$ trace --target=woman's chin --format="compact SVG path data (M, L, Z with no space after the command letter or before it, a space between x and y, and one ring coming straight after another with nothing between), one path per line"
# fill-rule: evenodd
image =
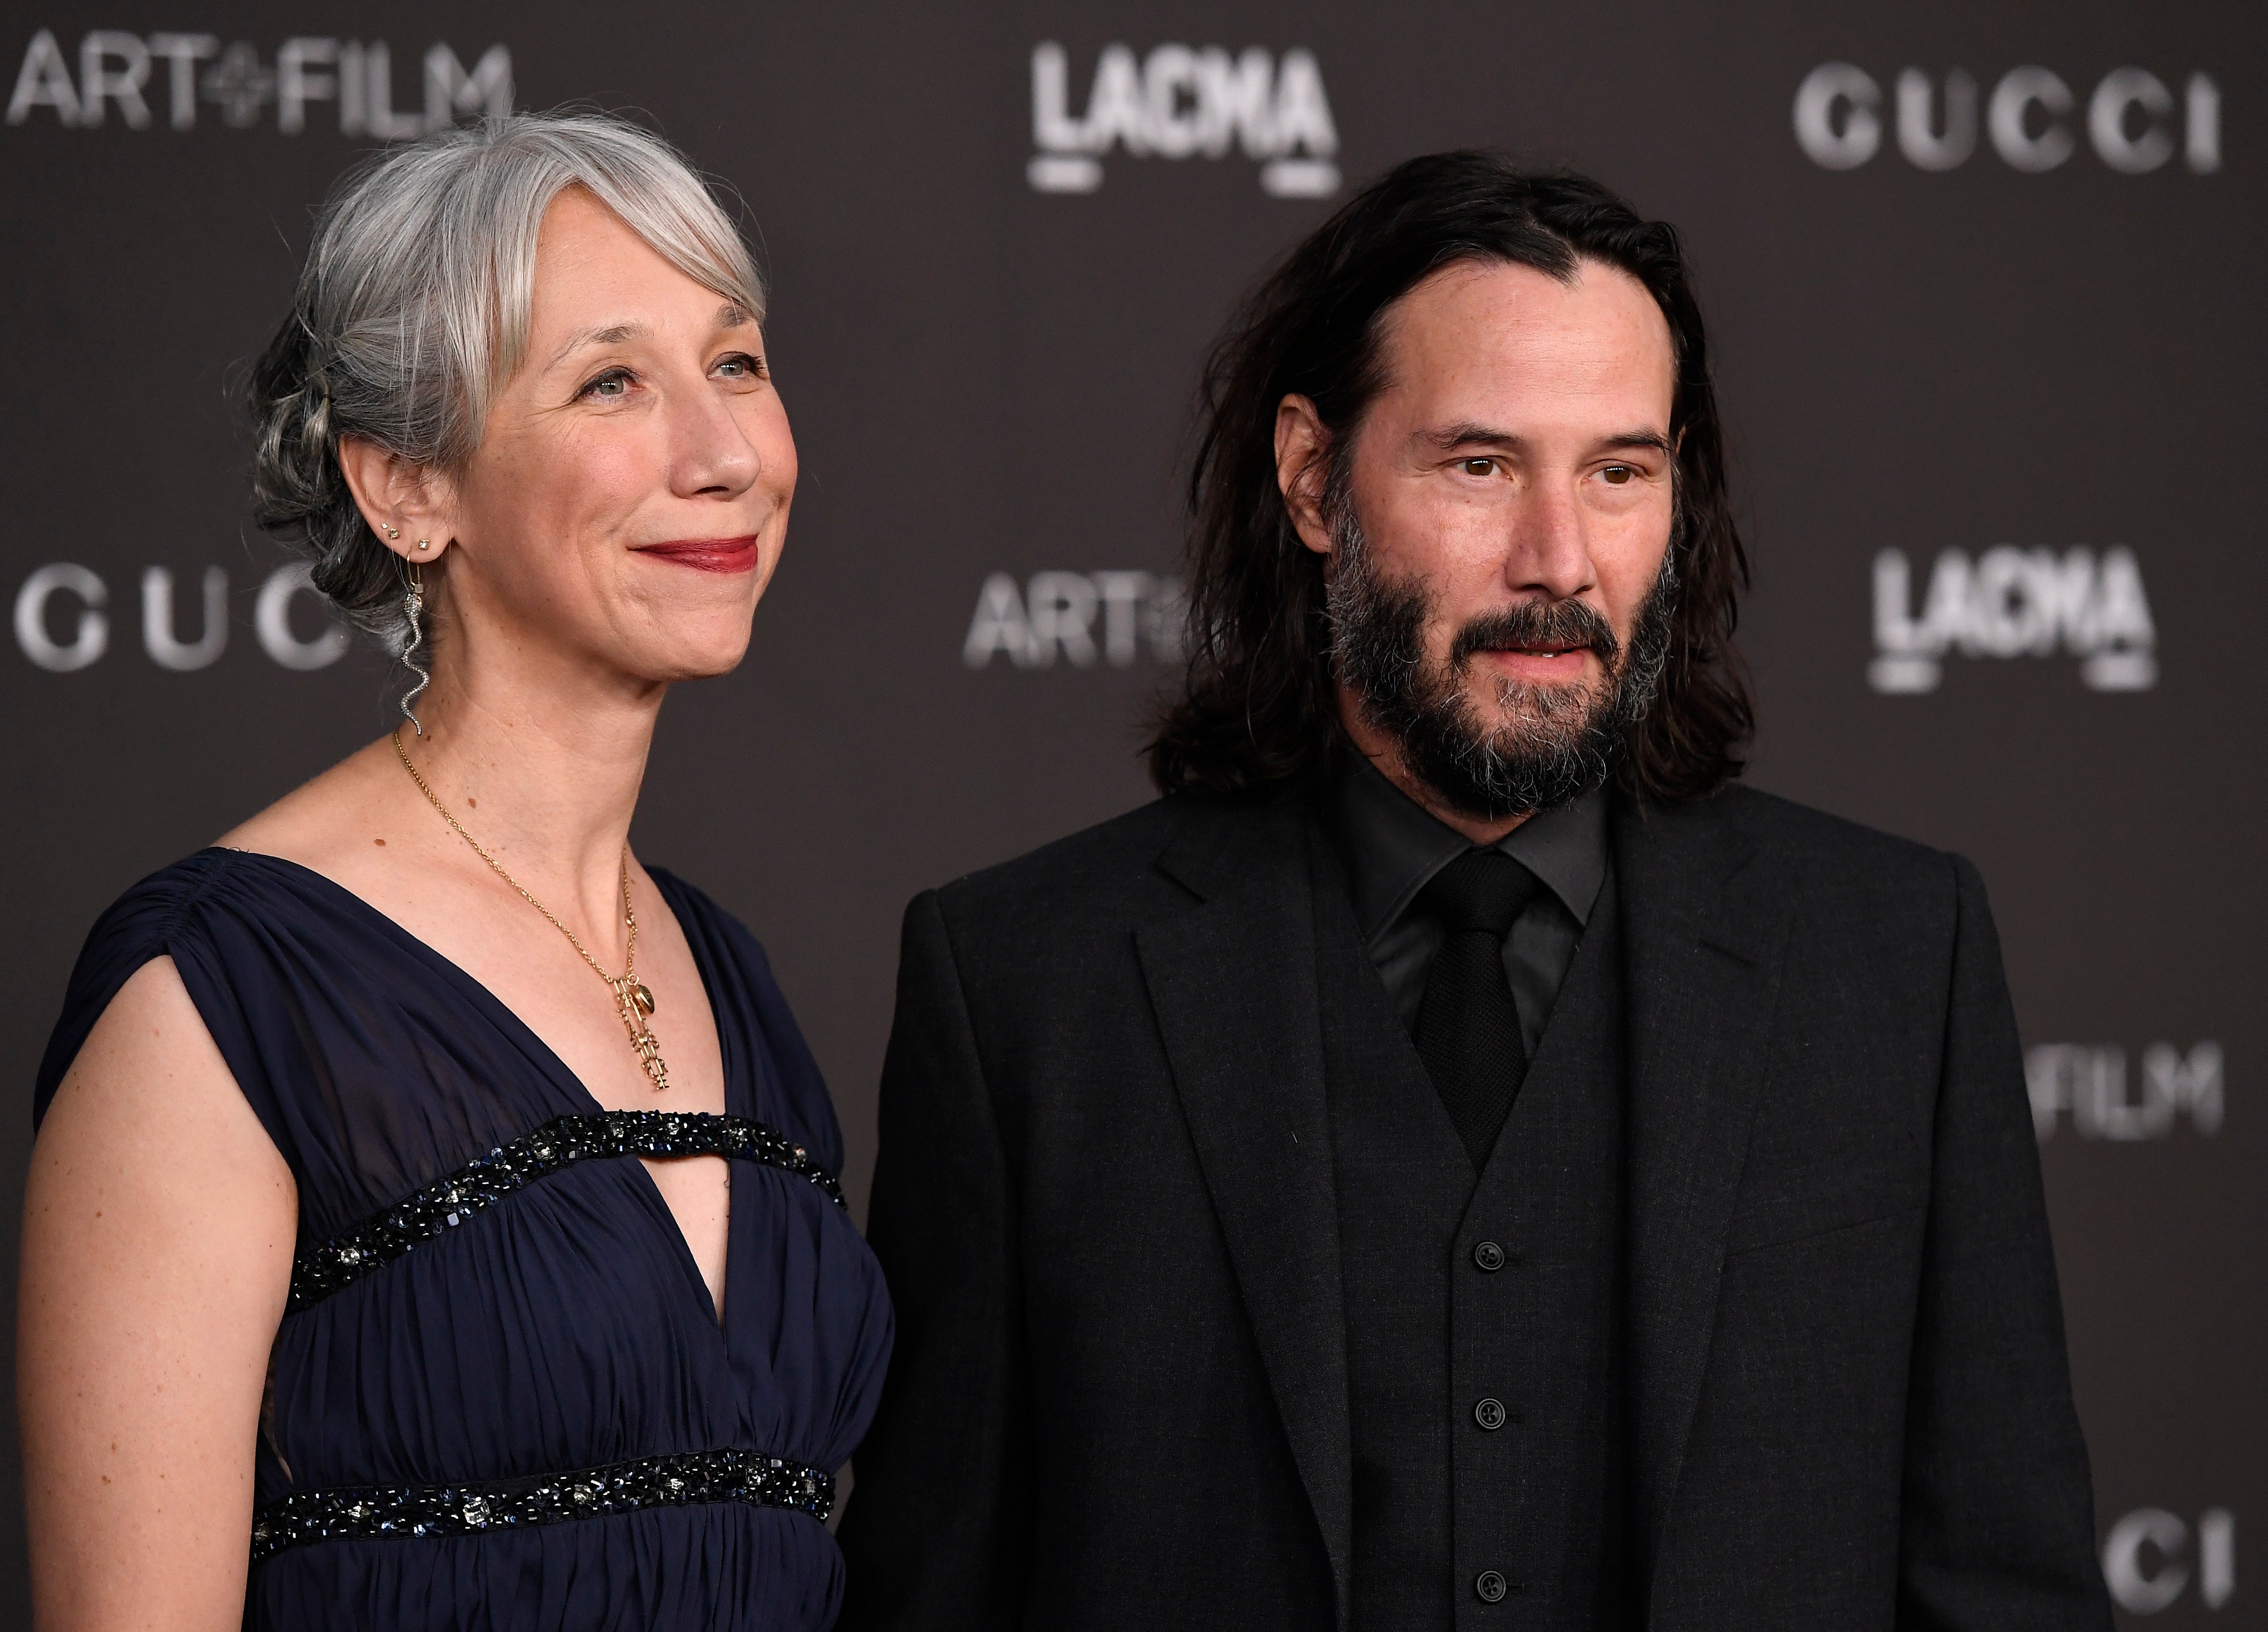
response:
M653 644L641 643L643 649L633 654L626 653L623 667L653 681L674 682L713 678L731 673L743 661L751 643L751 629L745 618L733 629L694 628L671 632L671 637Z

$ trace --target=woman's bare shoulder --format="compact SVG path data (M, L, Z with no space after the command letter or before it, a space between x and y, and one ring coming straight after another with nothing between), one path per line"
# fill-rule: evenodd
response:
M120 1158L122 1146L155 1144L172 1150L196 1173L223 1173L291 1192L289 1168L247 1103L170 956L149 959L124 982L99 1016L64 1077L40 1133L40 1148L52 1165L62 1152L79 1152L101 1163Z
M382 738L351 754L215 840L215 846L279 856L334 877L374 845L382 848L400 805L401 774L387 740Z
M123 982L104 1010L64 1079L67 1087L95 1082L96 1089L81 1088L80 1099L91 1092L150 1103L113 1106L116 1110L146 1111L151 1105L178 1102L180 1084L234 1087L233 1082L170 956L151 958Z

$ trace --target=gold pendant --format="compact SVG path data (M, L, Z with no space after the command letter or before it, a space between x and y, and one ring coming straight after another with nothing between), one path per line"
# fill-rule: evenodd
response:
M656 1092L666 1092L669 1086L666 1065L661 1057L658 1038L645 1024L644 1015L652 1012L654 1005L651 992L642 984L625 978L608 981L615 992L626 1032Z
M656 1092L666 1092L669 1086L666 1065L661 1058L658 1039L650 1030L643 1029L633 1035L633 1045Z

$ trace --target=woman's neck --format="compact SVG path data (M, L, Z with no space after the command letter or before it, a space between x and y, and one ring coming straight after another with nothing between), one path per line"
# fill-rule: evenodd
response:
M414 705L422 732L405 722L396 739L437 799L472 838L523 885L541 896L544 888L577 901L586 922L606 922L618 887L618 870L637 800L665 684L600 673L553 653L522 652L468 662L446 650L437 655L431 686Z

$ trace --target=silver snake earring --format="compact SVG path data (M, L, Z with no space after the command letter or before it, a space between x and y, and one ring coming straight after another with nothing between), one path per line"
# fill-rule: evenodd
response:
M423 641L422 619L423 607L422 570L418 563L406 563L407 589L402 602L409 627L409 637L401 654L401 662L418 676L416 682L402 697L401 707L421 739L423 734L422 724L410 705L430 683L430 671L416 659Z

